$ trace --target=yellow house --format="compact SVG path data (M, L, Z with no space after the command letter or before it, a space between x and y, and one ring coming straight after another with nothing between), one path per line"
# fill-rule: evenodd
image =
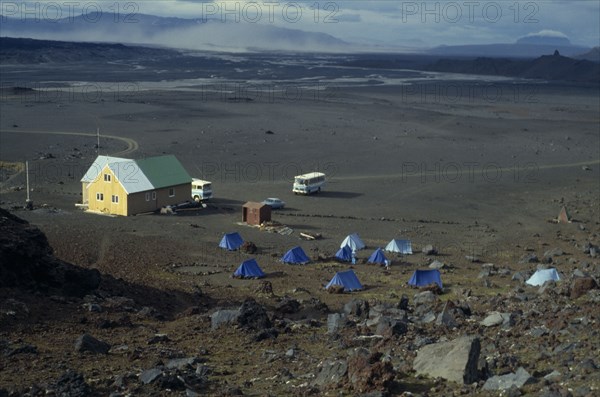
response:
M136 160L105 156L98 156L81 180L82 186L82 202L87 205L89 211L99 212L125 216L154 211L168 205L174 205L189 200L191 196L191 178L174 155L167 155Z

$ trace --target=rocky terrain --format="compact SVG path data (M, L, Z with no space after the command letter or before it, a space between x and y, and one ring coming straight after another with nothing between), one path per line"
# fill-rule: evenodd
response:
M320 395L418 396L483 395L596 396L600 383L598 364L600 304L598 247L589 241L561 242L561 248L548 249L538 257L532 253L524 254L519 267L474 262L473 268L459 272L445 257L418 254L431 268L441 269L446 285L443 291L394 288L378 299L363 299L360 294L308 294L304 287L283 291L275 278L252 283L254 289L230 293L209 283L184 287L182 275L161 276L162 288L148 286L156 281L134 283L70 265L54 258L43 232L2 209L1 226L0 350L3 358L0 379L0 395L114 396L125 395ZM534 287L523 284L535 268L550 267L560 264L562 280ZM458 279L466 276L474 280L469 287L462 286ZM494 285L507 286L499 290Z
M584 85L447 75L392 68L339 66L362 57L214 54L201 57L119 63L70 62L40 65L0 65L4 81L0 97L0 206L5 210L0 215L0 396L161 396L165 395L332 396L519 396L593 396L599 394L599 367L600 185L598 90ZM86 213L76 206L82 199L81 179L98 154L136 158L173 153L192 176L213 181L214 198L205 205L165 214L113 217ZM277 196L286 202L286 208L272 212L282 228L257 228L240 223L243 203ZM370 254L394 238L411 239L414 255L388 255L390 269L366 263ZM291 193L292 176L318 170L327 173L327 183L321 193L305 197ZM367 246L354 266L332 260L343 238L357 231ZM334 274L352 267L365 290L350 293L330 293L324 288ZM444 288L415 289L406 284L416 269L439 268ZM257 253L223 251L217 246L224 233L234 231L255 244ZM230 277L241 262L254 257L267 277L260 280L242 280ZM524 284L537 268L555 267L561 280L538 286ZM280 259L287 250L299 244L312 260L305 266L284 265ZM25 210L27 160L32 210ZM563 205L571 215L571 223L555 222ZM301 233L322 236L311 241L300 239Z

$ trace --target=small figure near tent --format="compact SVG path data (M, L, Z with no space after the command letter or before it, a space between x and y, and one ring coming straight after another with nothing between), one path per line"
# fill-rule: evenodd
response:
M325 289L328 290L334 286L338 286L343 287L343 292L348 292L356 290L362 290L363 287L353 270L348 270L341 272L337 272L331 280L326 286Z
M357 258L356 255L356 250L354 250L353 248L351 256L352 254L352 256L351 260L353 265L357 264L356 263Z
M310 258L308 257L300 246L296 246L288 251L283 257L282 260L283 263L292 264L305 264L310 262Z
M223 237L220 242L219 247L230 251L234 251L240 248L244 243L243 238L236 232L231 233L226 233Z
M265 275L255 259L248 259L241 264L234 273L232 277L248 279L253 278L257 279L265 277Z
M384 263L385 267L385 270L389 270L390 266L390 261L389 259L385 259Z

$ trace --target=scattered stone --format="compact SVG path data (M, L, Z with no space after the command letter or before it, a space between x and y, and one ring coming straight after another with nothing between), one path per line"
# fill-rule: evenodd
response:
M320 386L324 386L328 385L335 386L345 383L346 377L348 370L348 362L345 360L327 360L320 363L318 368L318 372L312 385Z
M436 303L439 299L436 294L430 291L426 291L415 294L413 300L413 304L416 306L421 306L425 305L430 306Z
M369 313L369 305L367 301L360 299L353 299L344 305L344 312L348 315L353 315L359 317L366 317Z
M95 338L88 334L83 334L76 340L75 345L75 351L82 352L88 351L95 354L107 354L110 349L110 345L107 343L99 340Z
M255 290L256 293L269 295L273 294L273 290L272 285L270 281L263 280L259 282L259 283Z
M300 303L295 299L285 296L282 301L277 304L275 308L275 312L282 314L292 314L297 313L300 309Z
M430 244L426 245L422 248L422 253L426 255L437 255L438 253L437 249L432 245Z
M164 334L156 334L153 336L147 341L148 345L152 345L154 344L168 342L169 340L168 335Z
M465 259L470 262L475 263L481 262L480 258L478 256L474 255L467 255L466 254Z
M456 313L461 310L456 308L454 303L450 301L447 301L444 306L441 313L437 316L436 320L436 324L440 325L444 325L449 328L454 328L458 326L456 319Z
M523 255L519 261L519 264L526 264L533 263L537 263L540 261L535 253L528 253L524 255Z
M382 316L380 318L376 330L374 334L388 337L406 334L408 331L408 327L406 322L388 317Z
M478 338L471 336L466 336L447 342L440 342L424 346L418 351L413 363L413 368L418 375L425 375L431 377L439 377L454 382L465 384L470 384L477 381L479 377L477 365L478 364L480 349L480 342Z
M447 265L442 262L438 260L434 260L429 266L430 269L439 269L437 270L447 269L448 267Z
M230 324L236 322L239 315L239 310L218 310L211 315L211 328L214 330L218 329L222 325L226 324Z
M372 353L362 350L348 358L348 377L354 390L360 393L376 391L388 391L395 377L395 371L390 361L382 361L383 354L379 352Z
M157 368L154 368L143 371L139 376L140 381L144 384L149 384L153 382L163 375L163 371L161 369Z
M593 289L597 289L598 285L594 279L590 277L583 277L574 279L571 285L571 289L570 295L571 299L576 299L584 295L589 291Z
M488 379L483 386L483 390L505 390L509 389L514 386L515 387L520 388L527 384L531 383L535 380L531 376L523 367L519 367L517 371L514 373L498 376L494 376Z
M199 359L196 357L186 357L188 358L183 358L171 359L171 360L167 362L166 367L168 369L176 369L180 370L191 369L195 364L199 362Z
M85 382L83 375L72 370L68 370L49 388L54 391L54 395L58 396L81 397L86 397L91 395L92 393L91 387Z
M239 314L237 318L237 322L242 328L257 331L261 331L272 327L272 324L264 307L258 303L252 298L247 298L243 303L239 310Z
M511 280L515 281L519 281L521 283L525 283L528 278L529 280L530 275L528 272L520 271L519 272L515 272L512 277Z
M330 334L336 334L343 328L344 328L347 322L346 314L334 313L328 315L327 320L327 332Z
M94 312L98 313L102 312L102 308L99 304L93 303L87 303L83 306L86 307L89 312Z
M481 325L485 327L489 327L501 325L505 327L509 327L514 325L514 317L509 313L503 313L495 311L490 313L485 319L480 322Z
M404 294L403 294L399 303L398 304L398 308L402 310L408 310L409 300L408 296Z

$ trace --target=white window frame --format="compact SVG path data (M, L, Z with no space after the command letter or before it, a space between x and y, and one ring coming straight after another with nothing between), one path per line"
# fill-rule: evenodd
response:
M145 194L145 199L147 202L150 201L150 194L151 193L147 192Z
M175 192L174 188L169 188L169 197L173 197L175 196Z
M103 193L96 193L96 200L99 201L103 201Z
M112 203L114 204L118 204L119 202L119 196L117 195L112 195L111 200Z
M152 194L152 200L156 200L156 191L153 191Z
M107 182L111 182L111 175L108 173L104 173L104 181Z

